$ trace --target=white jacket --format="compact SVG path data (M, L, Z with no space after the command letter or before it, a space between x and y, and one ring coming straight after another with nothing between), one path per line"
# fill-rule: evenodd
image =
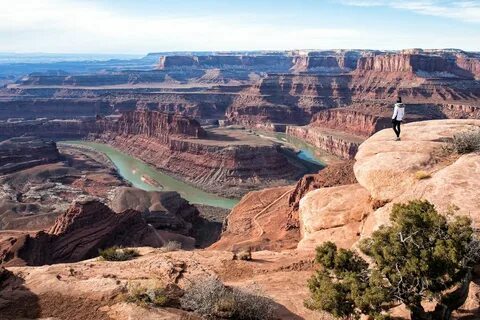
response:
M406 106L402 103L396 103L394 107L394 111L393 114L392 119L396 119L398 121L402 121L404 117L405 113L405 109L404 106Z

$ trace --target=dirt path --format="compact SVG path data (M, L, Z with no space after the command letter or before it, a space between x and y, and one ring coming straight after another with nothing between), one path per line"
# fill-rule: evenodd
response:
M242 241L242 242L236 244L236 247L246 243L251 242L254 240L260 239L265 233L265 231L258 221L258 217L259 218L273 206L276 204L286 196L292 193L295 189L296 188L292 188L287 191L281 195L271 202L253 217L251 221L255 228L259 230L260 231L258 235L255 238Z

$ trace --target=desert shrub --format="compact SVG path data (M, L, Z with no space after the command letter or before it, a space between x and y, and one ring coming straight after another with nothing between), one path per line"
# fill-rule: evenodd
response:
M252 259L252 253L250 247L249 249L241 250L238 252L234 253L233 260L238 260L251 261Z
M179 307L179 298L183 295L183 291L178 286L174 285L169 285L164 288L158 286L154 284L147 285L135 284L130 284L128 287L128 291L126 297L126 302L134 303L143 307Z
M426 179L431 178L431 175L427 172L422 170L415 172L415 178L418 180L422 180Z
M272 318L273 310L273 304L270 299L264 297L255 290L232 288L226 287L217 277L207 277L199 280L193 283L186 291L180 302L183 309L191 311L201 315L206 318L213 319L222 318L244 320L266 320Z
M138 256L139 256L139 254L138 250L129 248L122 248L115 246L103 250L99 250L99 254L102 259L109 261L123 261L130 260Z
M472 266L480 261L480 243L471 226L471 220L465 217L457 216L450 220L436 211L434 206L427 201L413 201L406 204L394 204L391 215L391 225L382 227L373 233L372 237L361 241L360 250L372 260L371 266L356 253L350 250L338 249L334 243L328 241L316 249L316 261L321 267L308 282L311 298L304 303L311 309L327 311L339 318L358 318L362 315L367 315L376 319L388 319L388 310L395 304L402 303L411 311L411 319L430 319L443 320L450 319L451 312L457 309L465 302L466 296L461 294L470 283ZM437 302L434 311L425 311L421 303L428 300Z
M471 130L459 133L453 137L452 145L455 152L461 154L465 154L480 151L480 129L474 129L476 130Z
M182 245L180 242L176 241L168 241L161 249L166 252L177 251L181 249L182 249Z

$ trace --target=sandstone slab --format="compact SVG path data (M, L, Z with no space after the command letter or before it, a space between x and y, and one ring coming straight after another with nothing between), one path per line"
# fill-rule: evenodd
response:
M300 202L299 216L302 239L298 244L298 248L312 250L317 246L326 241L335 241L339 247L349 248L358 240L362 231L363 221L372 211L369 192L364 188L358 184L349 185L327 188L322 188L309 192Z

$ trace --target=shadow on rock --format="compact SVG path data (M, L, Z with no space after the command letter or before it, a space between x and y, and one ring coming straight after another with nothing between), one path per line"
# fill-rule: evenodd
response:
M0 268L0 319L8 320L19 319L37 319L40 315L41 311L38 297L30 291L24 286L24 280L8 270L4 268Z

